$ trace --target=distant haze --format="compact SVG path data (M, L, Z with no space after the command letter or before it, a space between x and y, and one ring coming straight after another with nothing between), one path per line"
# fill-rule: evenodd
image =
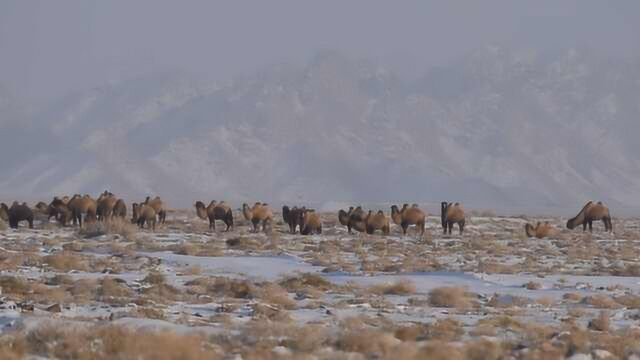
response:
M0 83L19 96L28 99L46 100L116 81L122 81L141 74L169 70L188 71L211 80L225 80L275 62L288 61L305 61L320 50L333 49L372 59L403 76L415 77L424 74L430 67L445 65L466 53L489 44L532 47L541 50L555 50L572 47L589 48L614 56L634 56L639 54L640 4L636 1L453 1L427 1L337 0L315 1L296 0L252 1L193 1L137 0L89 1L5 0L0 3Z
M0 6L0 199L45 199L55 194L94 193L108 189L134 200L158 193L175 206L189 206L196 200L263 201L313 204L327 209L351 203L421 202L435 206L441 200L462 201L471 207L519 212L565 212L577 210L587 199L604 200L620 213L631 214L640 209L640 121L640 18L640 2L554 1L516 2L340 1L201 2L129 1L91 2L4 1Z

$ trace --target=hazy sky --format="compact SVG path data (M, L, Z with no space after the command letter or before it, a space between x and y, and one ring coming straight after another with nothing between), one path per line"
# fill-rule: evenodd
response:
M487 44L498 43L548 50L569 47L585 47L616 56L637 56L640 52L640 1L453 1L295 0L247 1L176 1L144 0L100 1L0 0L0 85L27 101L42 101L62 96L70 91L81 90L155 71L186 70L208 79L224 79L278 61L300 61L323 49L338 49L356 56L365 56L388 66L406 76L422 73L432 66L445 64L460 55Z

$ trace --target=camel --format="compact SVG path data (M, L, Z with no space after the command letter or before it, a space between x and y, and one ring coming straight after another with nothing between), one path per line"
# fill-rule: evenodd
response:
M20 221L28 221L29 228L33 228L33 224L34 216L33 212L26 203L19 204L17 201L14 201L11 207L7 209L7 205L3 203L0 206L7 215L8 221L11 228L17 229Z
M365 219L366 229L367 234L373 234L376 230L380 230L385 235L389 235L390 231L389 219L381 209L374 215L370 209Z
M98 221L106 221L112 218L113 210L118 199L115 195L107 191L103 192L97 200L97 217Z
M49 205L41 201L36 204L34 208L32 209L34 214L34 218L42 222L49 221L52 216L51 215L51 209Z
M215 231L215 220L221 220L225 223L226 227L225 232L228 232L233 225L233 215L232 210L223 200L218 204L214 199L206 208L203 202L197 201L195 205L196 211L198 217L204 220L209 220L209 228Z
M69 202L67 205L71 211L73 223L78 224L81 229L83 225L83 214L85 221L93 221L96 216L97 210L97 205L96 201L88 195L81 196L76 194Z
M300 227L300 233L303 235L318 234L322 234L322 224L321 217L312 209L304 209L301 214L302 220Z
M338 219L340 224L344 226L349 226L349 218L351 213L353 212L354 208L355 207L351 206L348 211L340 210L339 209L338 215Z
M283 206L282 211L283 218L284 222L288 224L290 233L295 234L297 230L298 226L301 232L303 227L302 222L303 215L306 210L306 207L299 208L295 206L291 209L287 206Z
M460 235L462 235L464 230L465 222L465 215L464 210L461 204L457 203L453 204L452 203L442 202L441 205L441 218L443 230L443 233L451 235L454 224L458 224Z
M55 196L53 200L49 206L49 217L55 217L56 221L63 226L67 226L68 222L72 219L73 216L72 211L69 207L67 202Z
M0 203L0 219L8 223L9 221L9 210L6 204L2 203Z
M587 224L591 233L593 230L593 221L602 220L605 226L605 231L609 232L613 231L612 221L609 209L601 202L594 203L593 201L589 201L575 217L569 220L566 225L568 229L573 230L576 226L583 225L583 231L586 231Z
M360 206L356 207L357 208L350 207L348 212L343 211L345 210L340 210L338 216L339 222L347 227L349 235L352 233L352 228L359 232L366 232L366 225L365 221L366 215L363 210Z
M115 204L111 212L112 218L118 218L125 219L127 214L127 207L123 199L118 199Z
M525 232L528 237L535 237L539 239L556 235L558 231L555 227L548 222L542 223L538 222L535 227L528 223L525 226Z
M49 210L49 205L41 201L36 204L35 209L40 212L46 214L48 214Z
M157 219L157 214L154 208L148 204L142 203L141 204L133 203L132 206L132 223L137 224L140 228L144 228L144 224L147 223L147 227L152 229L152 231L156 231L155 230Z
M424 235L425 229L426 218L426 214L415 203L410 209L408 204L404 204L400 211L396 205L391 206L391 217L394 223L401 226L405 236L407 234L407 230L410 225L416 225L416 229L420 231L420 236Z
M267 232L267 227L271 225L273 219L273 215L271 210L267 204L256 202L253 207L249 207L245 202L242 209L243 213L246 220L251 222L253 226L253 231L258 233L259 226L262 222L262 230Z
M166 216L166 211L165 206L163 202L160 197L156 196L154 199L150 199L150 197L146 197L144 204L152 207L155 211L158 217L158 223L163 224L165 224Z

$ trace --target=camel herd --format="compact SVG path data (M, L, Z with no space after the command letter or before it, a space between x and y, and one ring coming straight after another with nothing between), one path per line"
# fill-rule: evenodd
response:
M89 195L80 195L56 197L48 204L40 202L32 209L25 203L14 202L10 208L4 203L0 204L0 218L9 223L11 228L17 228L20 222L27 222L29 227L33 229L35 214L44 215L49 221L52 217L62 226L74 225L82 228L84 224L94 222L105 222L116 218L125 219L127 215L126 201L105 190L95 199ZM405 236L410 226L414 226L416 231L420 236L424 235L428 214L417 205L404 204L401 208L393 204L389 217L381 210L363 210L361 206L338 211L338 222L347 228L350 235L354 231L373 234L377 231L389 236L391 222L399 226ZM282 206L282 217L290 232L304 235L321 234L323 226L321 216L313 209L295 206ZM131 205L132 213L131 222L142 228L146 225L148 229L155 230L157 224L165 224L167 209L162 199L156 196ZM583 230L593 231L593 221L602 221L607 232L613 232L612 220L609 210L602 202L589 201L576 216L567 221L566 227L571 230L582 224ZM197 216L201 219L209 221L209 230L216 230L216 220L222 221L226 226L225 232L234 229L234 219L232 207L224 201L218 202L214 200L207 207L203 201L198 201L194 204ZM273 212L267 203L256 202L253 206L243 203L241 211L245 220L250 223L254 232L270 232L274 218ZM441 202L441 225L444 234L450 234L457 223L460 235L465 231L465 210L460 203ZM547 222L538 224L534 225L527 223L524 230L528 237L544 238L553 236L559 233L559 229Z

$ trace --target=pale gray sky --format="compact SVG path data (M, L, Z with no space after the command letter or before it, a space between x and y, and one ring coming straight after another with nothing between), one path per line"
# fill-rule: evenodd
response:
M207 79L222 80L273 62L303 60L321 49L337 49L353 55L367 57L384 64L404 75L414 75L425 72L431 66L442 65L462 54L487 44L498 43L547 50L570 47L586 47L614 56L638 56L640 52L640 1L462 1L290 0L254 1L204 1L124 0L98 1L0 0L0 85L27 101L41 101L57 98L71 91L78 91L154 71L185 70Z

